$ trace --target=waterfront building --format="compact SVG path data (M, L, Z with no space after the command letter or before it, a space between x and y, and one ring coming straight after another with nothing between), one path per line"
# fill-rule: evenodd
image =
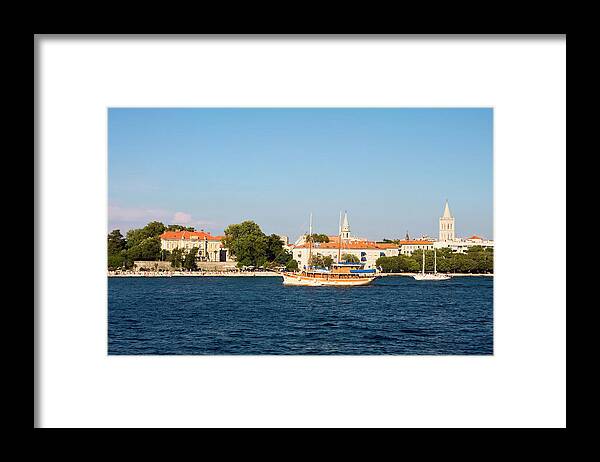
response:
M482 237L475 235L468 238L457 238L455 234L455 219L452 215L449 208L448 201L446 201L443 215L439 220L439 240L433 243L433 248L450 248L453 252L462 253L466 252L467 249L474 246L489 247L493 248L494 244L493 240L486 239Z
M432 250L434 247L434 241L425 239L412 240L408 239L398 241L399 250L399 254L404 255L410 255L416 250Z
M402 255L410 255L416 250L429 250L445 248L449 248L453 251L459 253L464 253L469 248L474 246L491 247L495 246L493 240L486 239L482 237L475 235L468 238L462 238L456 237L455 217L451 214L448 202L446 199L443 215L439 219L439 239L434 239L423 234L420 239L410 239L407 231L405 239L398 241L399 247L399 253Z
M393 243L377 243L370 241L360 241L344 242L342 239L341 250L339 240L336 235L336 240L325 243L314 243L312 246L312 254L325 257L329 256L333 259L334 263L338 263L338 255L350 254L356 256L366 269L371 269L376 268L376 260L381 257L399 256L398 245ZM292 246L291 250L294 258L298 263L299 268L303 269L308 266L309 247L307 243Z
M451 241L438 241L434 242L434 248L438 249L441 248L450 248L454 252L461 253L465 253L470 247L479 246L486 248L494 248L494 241L477 236L472 236L468 238L456 238Z
M209 232L199 231L168 231L160 235L161 243L161 249L171 251L175 249L182 249L189 250L194 247L198 247L198 261L221 262L226 262L231 260L228 250L222 244L222 240L224 236L212 236Z

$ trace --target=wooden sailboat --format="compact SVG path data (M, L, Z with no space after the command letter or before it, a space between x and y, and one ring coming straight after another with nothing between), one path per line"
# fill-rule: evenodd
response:
M341 256L342 237L341 214L340 217L338 255L338 262L332 265L331 269L325 269L315 268L311 266L312 249L312 213L310 217L308 246L309 250L308 255L308 263L305 269L299 272L282 272L283 285L308 286L335 286L339 287L358 286L368 285L379 277L376 273L376 269L364 269L362 263L340 262Z

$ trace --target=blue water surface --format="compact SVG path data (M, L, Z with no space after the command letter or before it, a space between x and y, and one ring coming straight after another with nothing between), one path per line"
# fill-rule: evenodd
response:
M446 281L417 281L410 277L382 277L369 286L344 288L283 286L281 277L142 277L108 278L108 354L113 355L493 355L493 277L455 277Z

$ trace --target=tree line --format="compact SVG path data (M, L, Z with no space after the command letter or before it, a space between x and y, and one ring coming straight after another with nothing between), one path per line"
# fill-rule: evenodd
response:
M129 230L124 237L117 228L108 234L108 269L131 269L134 261L170 261L172 267L193 270L197 269L197 246L189 250L175 249L171 252L161 249L160 235L166 231L195 231L194 227L187 227L180 225L166 225L154 220L142 228ZM291 252L286 250L280 237L276 234L266 235L256 223L248 220L238 224L229 225L225 230L222 243L235 258L239 267L285 268L289 271L298 270L298 265ZM493 248L485 248L481 246L472 246L463 254L454 252L447 248L437 249L437 271L459 273L493 273ZM393 257L380 257L375 263L384 272L417 272L421 270L422 250L417 250L411 255L401 255ZM310 266L329 267L335 262L331 257L314 254L309 262ZM433 250L427 250L425 255L426 259L425 271L429 272L433 271ZM314 234L308 238L315 242L327 242L328 238L323 234ZM341 256L342 261L358 261L357 257L351 254L345 254Z
M167 231L195 231L194 227L187 227L179 225L172 225L166 226L162 223L154 221L141 228L129 230L124 237L118 229L111 231L108 235L108 270L132 269L134 261L170 261L172 267L193 270L197 269L197 260L198 248L165 250L161 249L160 235ZM292 257L292 253L284 249L282 239L276 234L267 235L262 232L259 225L252 221L245 221L241 223L229 225L225 230L225 236L222 243L236 259L238 268L249 267L261 267L265 268L284 267L289 270L294 270L298 268L297 262Z
M443 273L493 273L493 248L478 246L474 246L467 249L466 253L457 253L448 248L436 249L437 259L437 271ZM421 271L423 250L417 250L410 255L402 255L391 257L381 257L376 260L376 265L381 268L382 272L390 273L409 272L417 272ZM425 272L433 272L434 268L434 250L425 250Z
M174 224L166 226L162 222L152 221L142 228L130 229L124 237L118 228L107 234L108 270L123 269L132 269L134 261L170 261L174 268L196 269L196 258L198 249L194 248L187 251L175 248L173 252L161 249L160 235L167 231L195 231L195 228Z
M231 224L225 229L224 234L223 244L236 259L238 268L247 267L258 267L267 268L284 267L289 270L297 269L297 262L292 258L292 253L284 249L282 239L276 234L267 235L263 233L259 225L252 221L248 220L238 224Z

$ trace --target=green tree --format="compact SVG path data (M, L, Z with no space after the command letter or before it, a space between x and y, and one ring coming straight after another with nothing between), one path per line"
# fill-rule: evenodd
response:
M275 259L275 262L281 265L284 265L291 260L293 260L293 256L291 252L285 249L282 249L282 252L279 253Z
M135 260L156 261L161 260L161 245L159 237L147 237L136 245L128 249L127 254L129 259L135 261Z
M416 272L420 270L419 264L409 256L399 255L400 256L386 257L381 257L376 260L376 266L381 267L382 272L391 273L412 272Z
M267 237L256 223L248 220L238 224L229 225L225 230L224 234L223 245L228 248L231 254L236 257L238 267L249 266L254 266L258 267L263 266L267 263L268 241Z
M317 253L312 255L309 261L309 266L318 267L330 268L333 265L334 261L332 257L330 256L324 256L320 254Z
M166 229L162 223L155 221L148 223L144 228L132 229L127 232L126 246L127 250L127 260L132 262L136 260L143 260L154 261L161 260L161 249L160 236Z
M437 249L437 272L473 273L489 273L493 272L493 249L480 246L474 246L467 249L465 253L454 252L448 248ZM433 271L434 261L434 256L433 251L429 250L426 253L426 263L425 267L426 271ZM414 264L420 270L422 262L422 250L417 250L410 257Z
M108 255L108 269L111 270L122 269L125 265L126 256L124 253L120 252L121 253L111 254L113 255Z
M109 232L107 241L108 253L110 255L114 255L120 253L126 246L126 241L118 228L110 233Z
M172 224L166 227L165 231L187 231L194 232L196 228L192 227L187 227L182 225Z
M398 239L394 239L392 240L385 238L380 241L377 242L380 243L391 243L398 244L400 240Z
M147 235L147 237L157 237L161 235L166 229L165 225L162 223L157 221L153 221L153 222L148 223L143 229Z
M287 271L296 271L299 269L297 260L291 259L285 265Z
M356 255L347 253L345 253L341 255L341 260L345 262L357 263L360 261L358 257Z
M283 247L283 243L280 237L276 234L272 234L266 238L266 253L265 257L268 262L276 262L281 255L284 254L285 250ZM286 259L283 263L285 263Z
M318 234L314 233L311 235L306 235L305 238L306 243L307 242L320 243L325 243L329 242L329 237L325 234Z
M108 234L107 239L107 265L109 270L120 269L125 265L126 255L126 246L127 242L118 229Z
M197 270L197 263L196 263L198 251L198 247L194 246L190 250L186 252L183 261L183 266L186 270L193 271Z
M132 229L127 232L127 247L130 248L136 247L139 244L146 239L151 238L157 238L164 232L166 228L162 223L155 221L148 223L145 227L136 229Z
M168 262L169 261L171 262L171 266L174 268L181 268L183 264L184 258L184 250L179 248L176 248L171 251Z

